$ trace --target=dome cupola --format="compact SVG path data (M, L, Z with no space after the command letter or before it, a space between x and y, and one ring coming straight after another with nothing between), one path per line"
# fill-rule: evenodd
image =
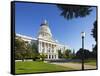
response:
M47 20L45 20L41 23L39 32L38 37L39 38L45 38L49 39L52 38L52 34L47 22Z

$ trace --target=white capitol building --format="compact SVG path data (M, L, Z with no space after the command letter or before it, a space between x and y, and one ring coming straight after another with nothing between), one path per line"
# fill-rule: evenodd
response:
M50 60L55 59L59 59L58 56L58 50L62 50L60 51L63 52L67 49L68 49L68 47L59 43L57 40L53 39L51 31L46 20L42 23L41 22L39 33L38 31L38 35L37 38L34 38L20 34L16 34L16 37L19 37L25 41L29 43L36 43L38 46L38 51L40 54L44 54L48 56L47 57L46 59L52 59Z

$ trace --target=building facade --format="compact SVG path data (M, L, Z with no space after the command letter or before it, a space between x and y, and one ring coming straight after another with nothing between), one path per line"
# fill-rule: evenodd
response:
M36 43L38 47L38 51L40 54L44 54L48 56L47 57L46 59L52 59L50 60L55 59L59 59L58 56L58 50L62 50L60 51L62 52L68 48L64 45L59 44L58 41L57 41L53 39L51 31L48 24L46 20L42 23L41 23L39 32L38 33L38 34L37 38L34 38L27 36L19 34L16 34L16 37L19 37L25 41L29 43Z

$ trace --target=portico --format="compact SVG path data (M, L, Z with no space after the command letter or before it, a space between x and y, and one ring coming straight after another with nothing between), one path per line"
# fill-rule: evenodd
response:
M45 40L40 40L38 41L38 45L39 49L38 47L39 53L47 54L45 55L47 55L47 59L58 59L58 56L57 47L56 43L44 41Z

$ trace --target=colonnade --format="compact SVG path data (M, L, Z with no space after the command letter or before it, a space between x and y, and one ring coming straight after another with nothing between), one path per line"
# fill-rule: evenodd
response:
M47 54L47 59L58 59L58 53L56 47L57 49L57 45L53 43L43 42L44 41L39 41L38 43L38 47L39 53L42 53Z

